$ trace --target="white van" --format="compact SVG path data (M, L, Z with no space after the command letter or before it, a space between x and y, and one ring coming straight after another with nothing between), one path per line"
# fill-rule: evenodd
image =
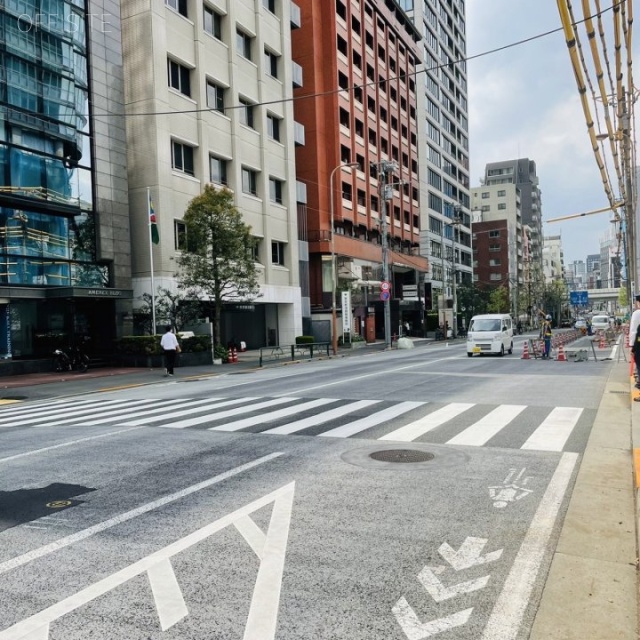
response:
M489 353L503 356L505 352L513 354L513 323L510 314L486 314L474 316L471 320L468 328L466 348L468 357L472 357L475 354L482 354Z

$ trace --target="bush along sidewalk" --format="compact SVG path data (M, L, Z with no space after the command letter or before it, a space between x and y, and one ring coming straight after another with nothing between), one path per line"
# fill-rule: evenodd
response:
M163 367L163 352L160 345L161 335L153 336L126 336L115 340L115 359L119 366L158 368ZM209 336L195 336L187 338L178 338L179 345L181 350L177 360L177 366L194 366L208 364L212 364L211 347L211 340Z

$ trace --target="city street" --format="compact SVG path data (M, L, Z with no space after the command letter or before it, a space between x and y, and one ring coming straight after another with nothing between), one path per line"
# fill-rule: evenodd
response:
M301 638L413 640L435 636L460 640L528 637L577 473L612 364L609 360L581 363L521 359L523 337L517 337L513 356L467 358L463 341L250 371L227 369L224 375L186 379L158 378L154 384L61 398L54 384L38 389L42 399L0 407L0 588L3 618L0 639L207 639L297 640Z

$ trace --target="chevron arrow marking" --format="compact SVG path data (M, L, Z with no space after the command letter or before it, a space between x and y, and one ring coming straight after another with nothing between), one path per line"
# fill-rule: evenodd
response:
M440 602L457 596L464 593L469 593L484 588L491 577L487 576L474 580L466 581L446 588L441 581L436 577L436 573L442 573L445 567L439 567L433 568L429 567L425 567L417 577L427 591L436 602Z
M475 566L489 563L499 559L502 554L502 549L481 556L482 551L488 540L486 539L471 537L467 537L458 550L456 551L446 542L441 545L438 550L441 556L457 571Z
M393 608L393 612L398 622L409 640L423 640L456 627L466 624L474 608L471 608L458 612L448 616L422 623L418 618L415 612L404 597L401 597Z

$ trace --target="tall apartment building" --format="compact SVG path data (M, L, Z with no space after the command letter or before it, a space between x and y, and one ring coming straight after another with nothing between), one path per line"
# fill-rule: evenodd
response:
M474 187L471 192L471 208L475 215L472 226L474 281L479 288L490 289L502 286L507 290L510 303L510 310L515 318L519 316L525 305L522 295L525 290L526 268L521 206L521 197L519 188L514 184Z
M537 175L535 162L527 158L490 163L485 166L484 186L501 184L514 184L520 189L521 199L522 222L531 228L531 258L534 270L538 269L542 270L542 258L543 242L541 192Z
M49 359L53 350L82 337L93 338L93 346L109 349L111 339L127 330L131 292L125 136L123 117L123 82L118 4L100 0L83 3L72 0L50 3L9 0L0 4L0 159L3 176L0 191L0 357Z
M151 194L161 241L152 247L155 286L176 290L176 257L185 247L183 214L189 202L208 183L228 187L235 195L235 203L259 244L255 258L259 274L260 296L250 304L225 304L221 340L241 339L251 346L292 342L302 329L295 161L295 126L292 102L294 74L291 55L291 29L298 26L297 6L285 0L214 0L205 4L194 0L132 0L123 4L123 47L125 63L129 182L133 252L133 285L136 298L151 290L147 193Z
M546 283L550 284L554 281L560 280L564 280L566 276L564 261L564 255L562 247L562 239L560 235L544 237L543 260L543 271ZM584 288L584 280L583 282L584 268L580 274L577 261L573 266L572 272L574 279L571 284L571 289L579 289ZM584 267L584 262L581 266Z
M422 317L420 300L407 299L405 285L414 295L428 268L428 261L419 255L420 233L420 203L417 90L423 79L415 76L420 60L420 33L394 0L299 0L303 26L292 34L293 59L303 68L304 86L295 90L295 118L305 127L305 145L296 149L297 177L307 188L307 226L310 267L310 293L316 336L329 339L328 312L332 307L333 288L351 290L356 332L374 323L370 310L379 305L382 266L383 213L386 207L393 322L405 319L420 328ZM391 200L382 197L380 169L380 162L394 163L395 169L390 176ZM382 308L375 312L376 334L384 334ZM337 258L336 283L332 276L332 254ZM341 167L356 162L357 168ZM346 317L353 309L343 309Z
M469 153L466 55L465 0L402 0L401 4L424 37L421 50L424 65L418 76L418 110L422 119L419 127L421 200L422 204L421 235L421 253L429 258L431 266L430 279L435 309L439 294L451 298L453 277L457 283L470 285L472 281L472 260L471 223L469 195Z

